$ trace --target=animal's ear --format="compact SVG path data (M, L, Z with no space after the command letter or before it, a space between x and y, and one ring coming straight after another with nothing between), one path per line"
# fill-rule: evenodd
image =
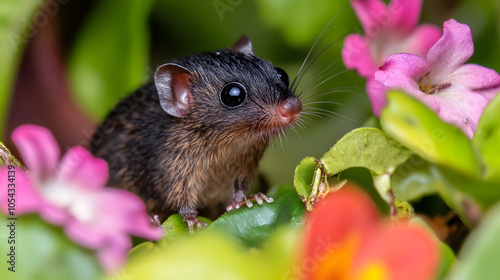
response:
M189 84L189 79L191 75L191 72L185 68L176 64L170 63L166 63L157 68L154 77L155 84L158 92L161 106L165 112L175 117L185 117L189 112L189 104L192 97L191 88Z
M244 35L239 38L239 40L230 48L234 51L249 55L254 55L251 40L246 36Z

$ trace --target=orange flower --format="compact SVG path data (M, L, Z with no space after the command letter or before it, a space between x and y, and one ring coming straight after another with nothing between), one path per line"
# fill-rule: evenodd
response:
M368 196L361 191L351 187L345 187L336 192L328 194L312 212L307 223L306 244L302 266L303 279L355 279L359 280L396 279L416 280L433 279L437 271L439 260L438 246L434 238L424 229L417 226L403 223L395 223L383 220L378 215L378 211Z

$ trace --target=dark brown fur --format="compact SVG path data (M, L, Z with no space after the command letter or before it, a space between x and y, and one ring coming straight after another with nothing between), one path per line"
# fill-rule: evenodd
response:
M148 211L159 215L161 222L174 212L207 208L230 204L232 196L237 200L248 191L250 185L257 172L258 163L271 138L294 122L285 123L278 117L277 108L282 101L292 95L287 85L280 78L271 64L251 55L240 53L227 48L216 53L205 53L174 61L178 64L188 69L192 74L189 82L192 94L188 116L181 118L173 117L165 112L160 105L157 90L154 84L146 85L120 102L100 126L92 140L90 149L95 156L103 158L108 162L110 171L109 185L129 190L139 195L145 202ZM239 108L227 108L219 101L219 93L224 85L236 81L244 84L248 92L246 101Z

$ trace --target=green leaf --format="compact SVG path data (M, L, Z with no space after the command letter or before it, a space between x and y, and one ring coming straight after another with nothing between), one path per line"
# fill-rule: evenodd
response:
M384 133L377 129L373 128L358 128L348 133L337 142L321 159L326 169L328 175L333 175L352 167L363 167L368 169L379 175L389 172L391 173L410 156L411 153L386 137Z
M293 273L289 271L298 255L297 244L300 244L298 232L291 228L285 227L279 229L270 239L268 244L261 250L253 248L249 250L245 250L223 233L217 230L204 230L198 234L192 235L172 243L168 248L162 248L150 252L139 257L132 258L125 268L119 275L118 279L167 279L171 280L180 279L184 280L197 279L270 279L284 279L284 276Z
M385 132L390 136L423 158L429 161L437 164L446 166L469 175L478 177L481 173L481 168L470 141L464 133L457 127L442 121L433 111L413 97L401 91L392 91L387 94L388 104L382 111L381 116L381 124Z
M0 273L0 279L59 279L63 280L68 279L99 279L102 275L102 271L95 257L95 253L87 249L83 248L69 240L64 233L61 228L48 224L39 217L35 215L19 216L15 222L15 228L13 234L7 226L7 217L0 216L1 220L5 221L5 224L0 227L0 239L3 244L0 248L2 259L6 260L6 255L10 253L10 246L15 246L15 266L16 272L13 273L6 268L11 266L4 261ZM15 236L15 244L7 244L7 236Z
M268 203L264 202L263 205L254 204L252 208L245 207L227 212L216 220L204 230L216 230L224 232L248 247L260 247L271 235L275 229L281 225L287 224L298 225L302 223L303 216L305 212L303 205L292 186L283 186L280 196L275 197L274 203Z
M318 164L318 163L314 157L307 157L300 162L297 166L295 170L294 179L294 185L297 193L302 201L305 201L309 196L311 192L311 188L313 181L315 170Z
M189 229L187 224L184 220L182 216L178 214L174 214L169 216L166 221L162 225L163 229L164 227L165 234L162 239L156 243L160 246L164 246L173 241L181 237L189 235ZM209 226L212 221L204 217L199 216L198 220L206 222ZM196 227L195 230L196 232Z
M468 226L472 226L471 217L464 205L465 203L469 203L472 197L483 206L491 204L491 200L495 200L497 196L498 188L493 188L483 187L484 184L476 179L471 179L453 170L430 163L415 155L413 155L395 171L391 179L391 184L394 195L396 199L406 201L415 201L425 196L437 193L445 202L448 206L456 212L464 223ZM484 192L489 190L488 194L484 195Z
M481 208L486 209L492 206L498 201L500 200L500 188L498 182L494 182L482 180L477 178L473 178L446 168L439 168L440 172L447 184L453 188L453 190L457 190L464 194L466 194L474 199L476 203L480 204Z
M485 109L479 121L477 129L473 137L473 142L480 150L484 164L486 168L484 176L488 179L492 179L500 181L500 157L497 155L500 155L500 113L500 94L497 97L493 99Z
M482 220L481 224L471 233L463 245L459 256L460 264L455 267L448 279L491 279L500 274L500 267L498 264L498 254L500 251L500 218L500 204L497 204L489 210Z
M134 247L129 251L128 255L130 259L131 260L137 258L141 258L155 251L159 250L159 247L155 243L150 241L146 241Z
M323 177L334 175L351 168L362 167L368 169L376 175L390 174L412 154L409 151L401 147L397 143L386 137L384 133L375 128L362 127L354 130L348 133L337 142L321 159L319 163L312 157L306 158L300 162L296 169L294 180L294 184L300 197L305 204L308 210L312 210L312 205L326 193L323 189L327 184L322 181ZM386 201L392 201L392 196L390 196L387 189L383 190L379 189L380 193ZM384 206L379 205L383 210ZM391 186L386 184L387 188Z
M409 201L417 200L427 195L433 194L445 188L441 185L444 183L439 172L438 168L427 161L416 155L412 155L407 161L398 167L391 177L391 184L395 197L400 200Z
M36 23L36 19L32 16L44 1L28 0L2 0L0 3L0 39L0 66L0 139L3 139L3 135L6 117L6 115L9 111L8 106L13 85L17 73L18 65L26 43L29 38L31 38L30 29L36 32L39 27ZM40 16L44 16L48 18L48 15L42 10Z
M103 118L120 99L140 86L144 81L148 57L149 41L147 29L148 17L153 1L149 0L139 1L127 0L123 1L115 0L97 1L95 8L79 33L69 59L69 75L72 87L77 98L87 111L92 113L96 118Z

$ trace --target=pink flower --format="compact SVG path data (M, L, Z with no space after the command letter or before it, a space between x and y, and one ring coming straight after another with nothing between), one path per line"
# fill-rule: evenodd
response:
M130 234L154 240L160 239L163 233L161 228L152 227L143 202L135 195L127 191L111 188L105 188L108 178L108 167L106 161L93 157L84 147L74 147L67 151L63 158L59 161L60 151L52 134L45 128L33 125L24 125L19 127L13 132L12 137L22 156L26 165L31 172L27 174L18 169L15 170L15 194L16 204L14 213L16 216L32 213L37 213L48 222L63 227L67 235L75 242L83 246L96 250L98 258L103 267L109 270L117 269L125 260L131 246ZM0 196L0 210L9 215L7 191L1 191ZM9 169L4 166L0 171L1 178L7 178ZM4 179L0 181L0 189L6 190L8 181Z
M425 24L417 26L421 8L421 0L394 0L387 6L381 0L351 0L352 5L362 25L365 35L351 34L345 40L342 55L345 66L349 69L356 69L361 76L367 78L367 92L371 101L374 114L380 115L380 95L384 93L386 89L373 81L373 76L378 67L382 65L390 54L404 52L425 56L430 47L440 38L441 32L437 26Z
M430 107L445 121L461 128L469 138L472 138L483 111L487 105L500 91L500 76L496 71L474 64L463 64L473 55L474 49L470 28L466 25L459 23L453 19L444 22L443 35L429 51L425 58L418 55L405 53L395 54L389 57L384 65L375 74L375 80L388 88L399 88L418 98Z
M302 263L303 274L301 279L311 280L334 279L433 279L436 274L439 262L439 252L438 245L434 238L423 228L402 222L395 223L380 218L377 210L370 198L363 192L351 186L345 186L338 191L328 194L310 214L307 223L305 248Z

